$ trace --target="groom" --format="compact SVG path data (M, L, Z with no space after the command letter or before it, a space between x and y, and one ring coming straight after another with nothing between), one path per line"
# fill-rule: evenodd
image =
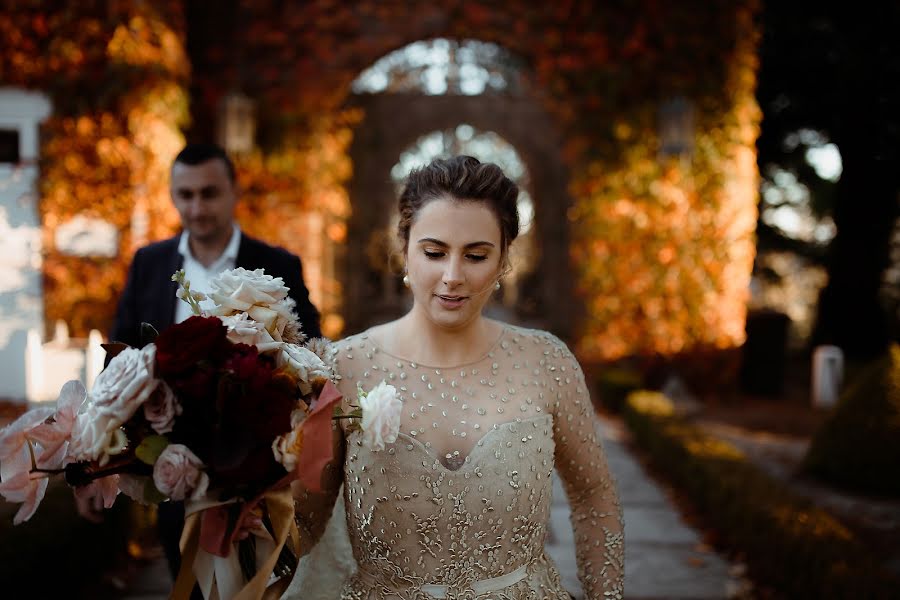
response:
M267 274L282 278L296 304L295 308L303 333L309 338L320 337L319 313L310 301L308 291L304 284L300 258L282 249L270 246L241 232L234 220L234 211L238 195L233 164L223 149L212 144L190 144L175 157L170 176L170 189L172 200L181 218L182 232L171 238L140 248L134 256L109 339L140 347L148 341L141 339L141 322L150 323L158 332L191 316L190 306L176 298L177 284L170 279L175 270L183 269L193 291L209 292L208 281L225 270L241 267L249 270L263 268ZM166 502L158 505L159 535L174 578L180 565L179 541L184 520L184 508L181 502Z

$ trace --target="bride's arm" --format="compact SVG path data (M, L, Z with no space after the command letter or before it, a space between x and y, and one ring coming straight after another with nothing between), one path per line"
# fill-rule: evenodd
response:
M338 421L333 421L333 430L332 441L333 459L324 469L321 482L321 491L315 492L310 491L298 481L292 482L292 490L294 495L295 517L300 534L300 556L307 554L315 544L322 537L336 502L343 478L343 467L345 451L343 431Z
M560 342L555 362L556 371L551 372L556 394L554 413L555 463L562 480L572 510L571 519L575 535L578 575L584 589L585 597L591 599L619 599L623 598L624 578L624 525L615 482L609 471L603 448L597 434L593 406L586 387L583 373L577 361L568 349Z

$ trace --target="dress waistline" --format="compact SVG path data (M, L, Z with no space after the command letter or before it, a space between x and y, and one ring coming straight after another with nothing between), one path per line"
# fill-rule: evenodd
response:
M471 582L465 591L470 591L476 596L496 592L513 585L525 579L527 575L527 565L523 565L516 569L499 576ZM419 590L435 599L442 600L450 597L452 589L450 585L440 584L424 584L419 586ZM360 568L357 573L357 577L362 576L363 579L375 579L372 574Z
M527 573L527 568L525 564L515 570L500 576L476 581L472 582L469 587L475 595L480 595L498 591L515 584L524 579ZM443 599L448 598L449 586L438 584L427 584L420 587L422 591L437 599Z

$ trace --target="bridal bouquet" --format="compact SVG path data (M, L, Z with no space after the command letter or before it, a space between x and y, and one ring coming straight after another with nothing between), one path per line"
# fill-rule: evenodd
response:
M336 406L340 398L324 356L326 343L316 339L306 345L282 279L240 268L223 273L211 282L213 309L206 312L199 305L207 297L191 289L182 272L175 273L179 297L190 304L195 316L170 327L141 349L112 344L108 350L113 357L88 394L80 381L69 381L62 389L55 409L42 407L27 412L0 433L0 496L22 504L13 521L18 524L32 517L44 495L50 475L62 472L76 495L99 499L109 509L119 492L145 503L184 499L187 517L182 543L183 565L172 596L188 598L196 577L206 598L261 597L273 571L282 576L295 566L298 539L289 484L297 478L311 491L319 490L323 467L332 459L332 418L358 418L364 431L374 422L388 437L397 435L400 403L393 388L376 392L389 400L342 416ZM236 541L252 513L264 524L244 540Z

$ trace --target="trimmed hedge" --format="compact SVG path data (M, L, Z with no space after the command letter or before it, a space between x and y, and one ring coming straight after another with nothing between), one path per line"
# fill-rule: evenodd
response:
M80 517L77 513L71 489L63 481L53 480L49 485L45 498L30 521L14 527L11 520L19 506L0 501L0 588L4 591L3 597L25 597L25 592L36 598L67 597L82 597L82 592L90 588L91 597L98 597L98 583L104 574L126 555L129 537L133 529L132 503L126 498L119 498L112 509L105 511L103 523L94 524Z
M597 392L595 403L601 408L614 413L620 413L623 409L628 395L640 389L643 385L641 375L637 371L623 367L609 367L600 371L595 378Z
M900 346L893 345L888 355L868 366L850 381L833 412L814 435L803 466L810 474L830 483L862 492L900 496L900 405Z
M826 511L816 507L755 466L734 446L707 434L675 415L671 402L661 394L653 392L636 392L629 397L624 416L638 443L649 452L652 461L677 487L685 492L708 524L717 530L727 546L744 553L753 578L790 598L817 598L878 599L896 598L900 581L885 571L854 534Z

